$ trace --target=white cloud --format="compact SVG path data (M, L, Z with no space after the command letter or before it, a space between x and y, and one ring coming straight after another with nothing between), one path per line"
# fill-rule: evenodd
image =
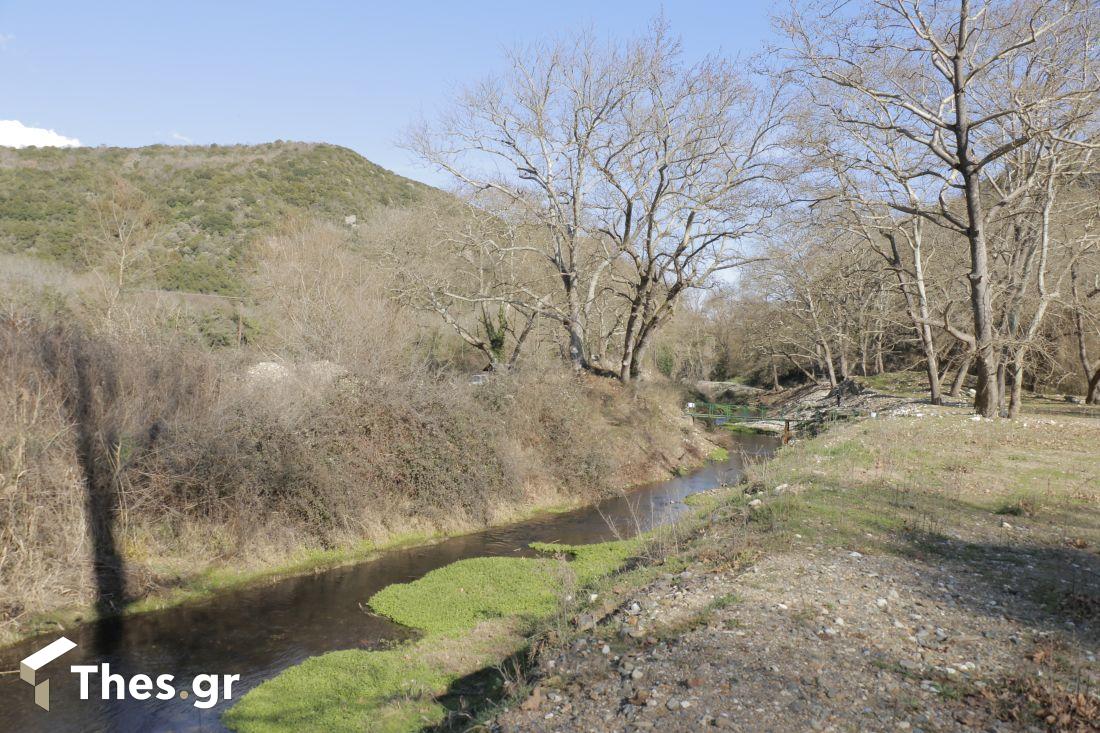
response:
M171 139L187 144L192 144L192 139L177 132L173 131L171 134Z
M19 148L32 146L39 147L78 147L82 144L78 139L66 137L52 130L41 128L28 127L16 120L0 120L0 146Z
M11 42L15 40L15 35L13 34L0 33L0 49L2 49L9 45Z

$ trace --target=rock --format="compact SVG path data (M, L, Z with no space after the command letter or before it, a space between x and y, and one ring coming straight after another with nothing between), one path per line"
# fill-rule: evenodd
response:
M271 384L281 382L287 379L291 374L290 370L285 366L275 362L266 361L257 363L248 368L247 373L247 377L250 384Z
M609 655L611 650L610 651L610 647L606 644L604 644L601 649L601 653L604 655Z
M630 675L631 679L635 680L635 681L639 680L643 678L644 674L643 670L640 668L636 668L631 671Z
M346 215L344 219L345 224L349 226L357 226L357 215Z
M758 499L754 499L749 502L749 507L754 509L759 507L763 504L762 500Z
M888 607L888 601L884 598L879 598L875 600L875 605L880 609Z
M703 685L705 681L702 677L692 677L685 680L685 685L689 688L694 689L699 687Z
M680 701L674 697L670 697L666 703L666 708L671 711L680 710Z

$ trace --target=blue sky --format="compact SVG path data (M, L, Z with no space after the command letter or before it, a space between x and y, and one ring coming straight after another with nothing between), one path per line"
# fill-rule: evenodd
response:
M769 1L655 2L644 0L601 2L385 2L168 2L161 0L57 3L38 0L0 0L0 120L17 120L25 126L50 129L88 145L136 146L157 143L253 143L281 139L331 142L351 147L377 163L417 179L439 182L394 144L410 121L443 106L455 88L499 69L502 48L587 26L612 37L637 33L662 9L690 55L752 53L770 36Z

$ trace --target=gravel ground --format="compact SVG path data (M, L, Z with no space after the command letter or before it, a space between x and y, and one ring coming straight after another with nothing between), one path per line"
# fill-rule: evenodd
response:
M541 655L535 671L533 693L499 714L489 727L502 731L666 731L718 729L768 731L1100 730L1096 626L1067 614L1053 613L1025 591L1048 571L1037 553L1029 563L1030 545L1020 545L1021 558L1000 553L951 561L948 550L924 558L859 552L803 542L797 535L789 551L764 557L747 570L669 574L634 594L633 598L565 649ZM1021 527L980 527L986 533L1027 532Z

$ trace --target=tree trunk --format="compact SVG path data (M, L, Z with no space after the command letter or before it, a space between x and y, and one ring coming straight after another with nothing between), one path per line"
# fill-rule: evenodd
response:
M913 238L913 275L916 297L914 303L914 296L905 280L900 251L896 235L892 233L888 235L893 261L894 270L907 306L907 312L917 332L924 357L931 403L938 405L943 403L938 360L931 327L929 323L929 311L927 293L924 281L922 248L923 236L921 223L918 219L914 225Z
M983 211L980 195L980 170L970 149L968 104L966 89L969 71L964 64L964 48L969 38L968 20L969 16L968 3L964 0L961 10L958 41L959 47L953 59L952 79L955 116L953 127L958 165L964 187L968 227L965 233L969 244L971 264L969 279L977 369L977 388L974 405L975 411L984 417L992 417L997 414L1001 399L997 377L998 361L994 343L992 310L987 243L985 237Z
M997 415L1004 415L1006 411L1005 397L1007 373L1007 366L1003 360L999 360L996 372L996 385L998 398L997 409Z
M966 378L973 360L973 356L972 352L967 352L959 366L952 384L950 392L950 396L956 398L961 397Z
M1021 405L1024 372L1023 365L1023 354L1022 351L1014 357L1012 365L1012 387L1010 400L1008 410L1008 418L1013 419L1018 417Z
M779 382L777 366L773 357L771 361L771 366L773 385L773 391L777 392L780 391L780 384Z
M833 358L831 350L827 341L822 340L819 345L819 354L821 358L823 369L826 372L830 386L835 388L838 384L833 364Z

